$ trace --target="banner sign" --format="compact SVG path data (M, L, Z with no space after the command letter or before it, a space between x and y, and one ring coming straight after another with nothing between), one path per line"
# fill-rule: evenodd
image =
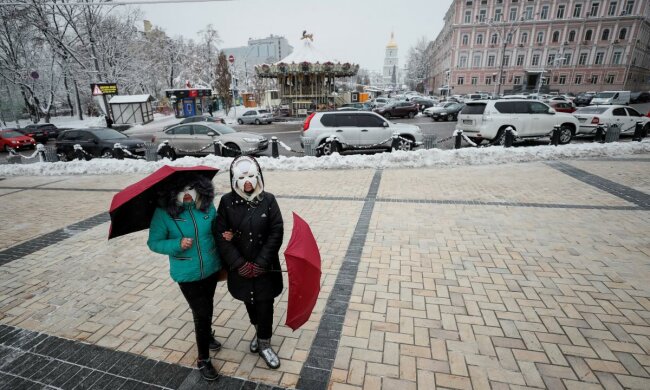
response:
M92 96L111 95L118 95L117 83L96 83L91 85Z

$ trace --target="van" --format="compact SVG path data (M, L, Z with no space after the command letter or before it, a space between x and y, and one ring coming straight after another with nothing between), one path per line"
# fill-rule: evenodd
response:
M591 101L589 105L608 105L617 104L626 105L630 103L631 91L604 91L596 94Z

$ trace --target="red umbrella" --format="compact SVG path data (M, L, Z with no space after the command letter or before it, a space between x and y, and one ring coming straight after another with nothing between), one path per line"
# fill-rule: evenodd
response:
M295 331L309 319L317 300L320 291L321 259L316 241L308 224L294 212L292 236L284 253L288 270L289 288L289 294L286 324Z
M166 165L149 176L127 187L114 196L109 210L111 221L108 239L149 228L150 222L158 203L158 193L168 183L190 173L200 173L211 179L216 175L219 169L206 166L182 167L174 167Z

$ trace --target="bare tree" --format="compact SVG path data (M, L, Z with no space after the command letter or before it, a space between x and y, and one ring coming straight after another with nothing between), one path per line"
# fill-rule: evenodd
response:
M223 52L220 52L218 56L215 72L215 81L212 88L216 91L217 96L221 99L225 106L226 114L227 114L232 106L232 98L231 91L232 77L229 68L228 60Z
M424 36L417 41L416 45L410 48L407 59L407 84L410 89L419 91L420 92L424 92L424 80L427 76L431 65L430 64L426 52L428 41Z

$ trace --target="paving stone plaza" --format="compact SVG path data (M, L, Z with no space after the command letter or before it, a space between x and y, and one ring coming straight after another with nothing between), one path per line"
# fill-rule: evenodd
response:
M266 189L276 195L285 221L285 247L291 233L293 210L310 223L321 250L323 269L321 294L311 320L294 333L285 324L288 289L276 300L273 345L283 362L278 370L267 369L262 359L247 350L255 329L249 324L244 305L230 297L224 283L217 286L213 327L224 348L212 357L223 377L211 384L203 381L195 368L196 352L191 313L179 289L169 278L167 258L148 251L147 230L107 241L110 201L116 192L146 175L4 177L0 186L0 389L291 389L525 389L650 389L650 154L617 158L417 169L293 171L265 171ZM230 190L227 171L214 177L218 196Z

